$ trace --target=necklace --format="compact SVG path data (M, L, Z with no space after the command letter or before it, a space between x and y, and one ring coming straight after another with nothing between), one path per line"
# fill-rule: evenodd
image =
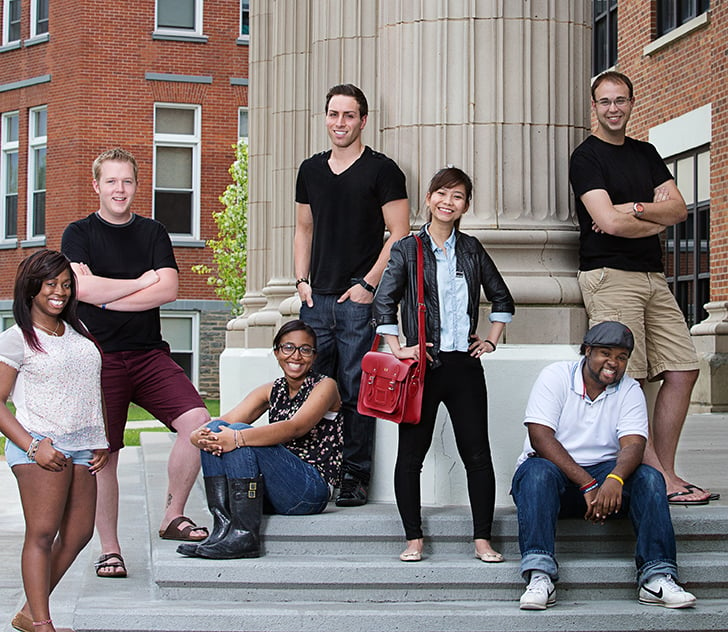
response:
M33 323L35 326L40 328L49 334L49 335L57 337L59 335L58 332L61 322L59 319L54 330L50 330L50 329L40 324L33 321Z

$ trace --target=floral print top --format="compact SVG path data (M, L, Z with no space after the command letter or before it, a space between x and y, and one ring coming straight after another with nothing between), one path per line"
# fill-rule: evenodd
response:
M340 413L329 411L323 417L307 434L285 443L285 447L305 462L314 466L328 484L334 486L338 484L342 462L343 427ZM299 390L293 398L289 398L289 390L285 377L280 377L274 381L270 396L269 423L288 420L300 409L314 388L325 376L311 372L304 380Z

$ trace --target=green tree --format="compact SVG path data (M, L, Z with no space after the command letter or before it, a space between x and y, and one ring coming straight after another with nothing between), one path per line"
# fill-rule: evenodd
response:
M202 264L192 266L192 271L201 275L207 275L207 284L215 287L216 296L229 302L234 316L242 312L240 301L245 292L246 278L247 246L248 173L248 149L246 139L241 139L235 147L235 159L228 170L233 180L227 187L225 191L218 199L225 208L212 214L218 228L217 238L208 240L206 244L212 250L214 267Z

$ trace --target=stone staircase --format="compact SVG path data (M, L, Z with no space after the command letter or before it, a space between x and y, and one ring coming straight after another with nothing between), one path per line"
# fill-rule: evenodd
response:
M361 508L339 509L332 504L323 515L299 517L270 516L264 520L264 556L258 559L219 561L184 558L175 553L176 544L156 537L166 482L166 460L172 439L165 433L142 434L142 449L125 449L120 470L122 493L121 526L125 556L130 574L127 580L98 579L90 566L98 548L89 547L73 568L84 565L73 586L64 591L65 599L75 599L72 620L75 631L139 632L144 631L346 632L525 631L728 630L728 505L673 509L682 581L699 597L697 608L681 611L637 604L632 553L634 542L629 521L616 521L600 527L575 520L560 523L558 550L562 578L557 587L558 605L544 612L520 612L517 601L524 587L518 573L517 524L513 507L498 508L493 540L508 560L501 564L485 564L473 558L469 510L459 507L425 507L426 557L421 563L404 564L396 558L404 543L396 507L376 502ZM189 506L189 515L200 524L209 524L201 485L196 485Z

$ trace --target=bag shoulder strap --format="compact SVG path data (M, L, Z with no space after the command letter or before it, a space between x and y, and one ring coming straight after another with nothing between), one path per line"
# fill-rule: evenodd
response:
M423 244L419 235L415 234L414 237L417 244L417 285L418 303L417 307L418 313L418 336L419 356L422 361L421 365L425 366L426 350L425 317L426 309L424 298L424 263Z
M418 322L418 335L419 357L425 358L426 349L425 328L425 313L426 311L424 299L424 263L423 246L421 238L416 234L412 235L416 241L417 253L417 300ZM376 334L370 351L377 351L380 343L380 335ZM420 365L425 366L426 362L420 363Z

